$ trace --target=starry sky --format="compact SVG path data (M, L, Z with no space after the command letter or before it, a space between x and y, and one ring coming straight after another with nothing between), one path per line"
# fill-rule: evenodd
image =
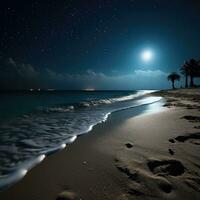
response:
M0 89L19 89L40 88L45 89L49 88L62 89L84 89L88 88L103 89L121 89L125 90L138 89L157 89L170 87L166 77L172 71L178 71L181 64L187 59L192 57L198 58L200 54L200 40L199 36L200 30L200 1L196 0L77 0L9 0L2 0L0 10ZM140 54L146 49L151 49L154 55L153 59L147 63L142 60Z

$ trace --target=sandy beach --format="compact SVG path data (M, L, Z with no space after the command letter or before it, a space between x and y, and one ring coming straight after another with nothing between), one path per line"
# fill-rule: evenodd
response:
M96 125L91 132L80 137L73 143L69 145L63 150L48 157L40 164L34 168L20 181L11 187L0 192L0 200L59 200L63 199L104 200L150 199L195 200L200 199L200 103L200 89L181 89L179 90L160 91L151 95L162 96L165 100L164 106L158 109L159 103L139 107L116 112L110 115L106 122Z

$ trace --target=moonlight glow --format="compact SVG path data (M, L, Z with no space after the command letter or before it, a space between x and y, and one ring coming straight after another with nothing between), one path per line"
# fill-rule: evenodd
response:
M152 60L153 56L153 52L150 50L146 50L142 52L141 57L143 61L147 62Z

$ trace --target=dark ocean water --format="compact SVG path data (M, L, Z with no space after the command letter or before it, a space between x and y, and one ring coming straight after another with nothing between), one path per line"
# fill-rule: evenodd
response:
M146 91L95 91L91 92L81 91L38 91L32 92L28 91L24 92L4 92L0 93L0 188L8 185L16 181L25 175L27 171L35 165L43 160L45 156L60 149L65 148L66 144L73 142L77 137L78 135L86 133L91 130L93 126L106 120L109 114L115 111L152 103L160 100L160 97L145 97L143 95L153 91Z

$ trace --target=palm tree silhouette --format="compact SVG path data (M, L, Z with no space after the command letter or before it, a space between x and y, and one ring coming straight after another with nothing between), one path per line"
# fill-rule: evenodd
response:
M175 89L175 83L176 79L178 82L180 79L180 75L175 72L172 72L172 73L168 75L167 79L172 82L172 88Z
M185 77L185 88L188 88L188 77L190 73L190 70L188 65L186 61L182 66L181 65L180 71Z
M194 87L194 78L198 76L199 61L195 59L193 59L193 58L185 62L185 64L184 64L188 73L188 74L190 77L190 87Z

